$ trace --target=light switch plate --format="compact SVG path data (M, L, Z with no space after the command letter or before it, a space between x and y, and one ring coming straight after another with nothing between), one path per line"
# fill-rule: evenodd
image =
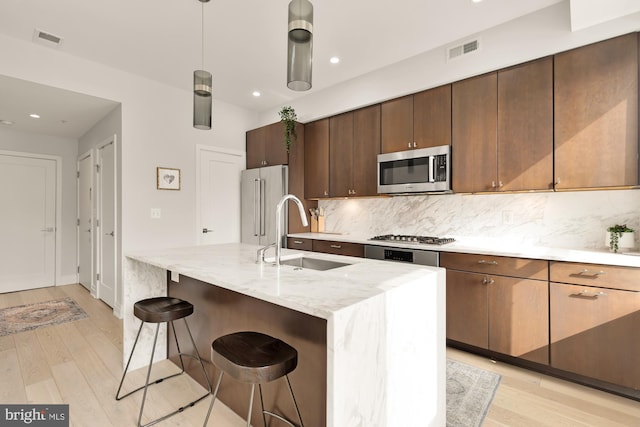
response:
M150 215L152 219L160 219L161 217L161 209L159 208L151 208L151 212Z

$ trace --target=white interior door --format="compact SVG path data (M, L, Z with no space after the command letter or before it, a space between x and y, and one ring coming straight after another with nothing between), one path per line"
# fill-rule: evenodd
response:
M115 168L114 143L110 142L98 149L98 189L96 197L98 198L98 215L99 223L98 230L99 258L98 269L99 279L97 283L98 289L98 297L110 306L114 307L116 296L116 249L115 194Z
M9 292L55 285L56 181L56 160L25 157L0 154L0 198L2 205L0 211L0 292Z
M92 287L93 271L93 232L92 209L92 189L93 177L92 170L93 160L92 155L88 154L79 158L78 163L78 234L78 267L79 283L91 291Z
M198 220L198 244L212 244L236 242L240 242L240 188L241 172L245 167L245 158L244 153L236 153L224 151L212 151L203 147L199 147L198 155L199 159L197 175L199 187L197 197L197 203L199 211Z

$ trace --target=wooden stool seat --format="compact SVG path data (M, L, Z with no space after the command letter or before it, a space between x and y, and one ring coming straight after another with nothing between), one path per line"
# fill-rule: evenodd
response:
M218 338L212 344L212 362L221 369L237 380L249 383L267 383L283 376L291 372L296 368L298 355L296 350L286 343L276 338L257 332L238 332Z
M189 316L194 312L194 308L192 304L186 301L180 299L169 297L156 297L138 301L134 305L134 316L145 322L152 323L159 323L172 321Z
M243 331L229 334L218 338L213 341L211 348L211 357L213 364L221 370L204 423L206 427L223 377L225 373L242 382L251 383L251 390L247 420L247 426L250 427L255 386L258 385L263 423L267 427L266 415L274 417L293 427L304 427L301 416L288 375L297 367L298 355L297 350L288 344L278 339L262 333L250 331ZM277 379L285 376L300 425L297 425L280 414L265 410L261 385Z

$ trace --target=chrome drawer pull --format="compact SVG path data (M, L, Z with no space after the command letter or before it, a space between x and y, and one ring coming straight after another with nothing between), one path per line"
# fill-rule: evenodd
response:
M330 245L331 248L340 249L341 249L341 245Z
M498 265L498 262L496 261L487 261L483 259L482 259L478 261L478 264Z
M579 273L577 274L582 275L584 275L597 276L606 274L606 272L602 271L603 270L597 272L589 270L590 269L584 269Z
M482 284L486 285L490 285L494 283L494 280L489 278L485 276L482 280Z
M296 244L303 244L303 243L302 241L294 240L293 243Z
M582 290L577 294L580 296L594 298L596 298L600 296L607 296L607 293L601 291L597 292L590 291L586 290Z

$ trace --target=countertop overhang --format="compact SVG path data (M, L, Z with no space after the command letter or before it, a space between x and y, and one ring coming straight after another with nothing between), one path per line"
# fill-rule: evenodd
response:
M304 255L312 257L349 263L351 265L324 271L305 269L300 270L288 265L282 265L278 268L270 263L256 264L256 253L260 246L234 243L229 244L150 250L127 254L128 258L184 275L234 291L315 316L327 319L336 312L398 287L422 281L430 277L435 278L436 268L342 256L291 250L283 250L283 259ZM273 250L268 250L267 258L273 254Z

